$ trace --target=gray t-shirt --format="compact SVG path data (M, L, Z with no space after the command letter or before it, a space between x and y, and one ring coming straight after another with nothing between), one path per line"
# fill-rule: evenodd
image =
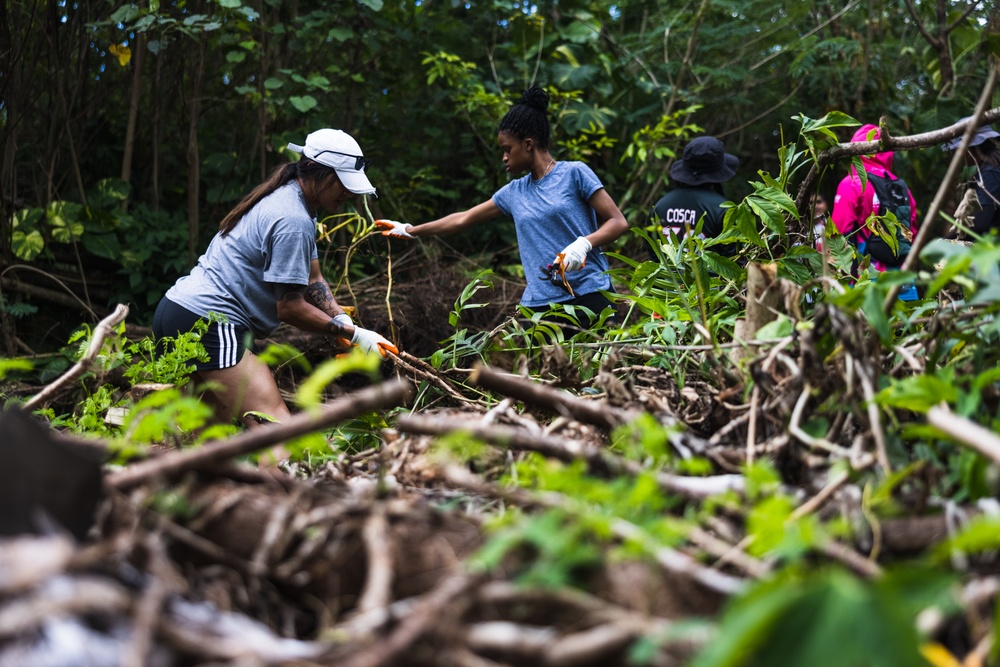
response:
M604 186L596 175L585 163L574 161L559 161L545 177L536 181L530 173L505 185L493 195L493 202L506 215L514 220L521 260L525 273L527 286L521 298L521 304L533 308L570 300L572 296L542 277L541 268L553 262L556 256L578 237L588 235L597 230L596 213L589 203L590 197ZM565 274L577 297L611 288L610 278L604 273L608 270L607 260L601 249L595 248L589 252L583 269Z
M183 277L165 293L169 300L199 315L217 313L226 316L230 322L250 328L257 337L266 337L278 327L277 306L273 283L308 285L311 261L318 257L315 239L316 225L298 183L293 180L265 197L247 213L227 235L217 234L188 276Z

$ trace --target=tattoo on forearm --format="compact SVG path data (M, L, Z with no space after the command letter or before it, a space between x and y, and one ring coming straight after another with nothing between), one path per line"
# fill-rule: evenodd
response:
M325 311L329 311L335 301L331 291L326 283L317 281L308 285L306 289L306 299L318 308Z
M332 335L337 335L346 336L345 325L341 323L336 322L333 318L326 323L325 328L325 333Z

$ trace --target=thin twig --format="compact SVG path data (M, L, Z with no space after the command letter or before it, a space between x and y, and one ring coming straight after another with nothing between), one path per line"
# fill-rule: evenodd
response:
M124 320L128 314L129 310L127 306L120 303L112 313L99 322L95 329L86 353L76 364L56 380L22 405L25 410L30 411L41 405L61 387L85 373L93 364L103 345L104 340L112 333L114 328Z

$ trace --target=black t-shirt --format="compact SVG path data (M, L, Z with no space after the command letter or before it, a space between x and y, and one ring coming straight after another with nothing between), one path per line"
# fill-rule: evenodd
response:
M976 191L982 210L976 213L973 220L973 231L982 235L988 234L992 228L1000 232L1000 189L1000 167L986 166L981 169L976 177Z
M665 236L673 231L679 239L683 239L686 228L695 229L701 217L705 217L702 233L705 238L713 238L719 236L723 230L723 222L726 211L721 205L729 200L716 190L705 187L679 187L670 191L655 204L651 213L651 224L660 225ZM726 244L713 248L722 255L731 255L735 253L736 245Z

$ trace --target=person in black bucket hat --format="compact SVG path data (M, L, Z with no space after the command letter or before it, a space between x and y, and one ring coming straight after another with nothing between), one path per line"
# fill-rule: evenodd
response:
M995 140L1000 136L990 125L984 125L979 127L971 139L965 159L966 165L975 168L971 181L967 183L965 190L973 190L979 203L980 210L976 211L969 222L969 226L972 232L979 235L985 235L994 230L1000 233L1000 151ZM954 151L959 147L962 137L960 136L941 145L943 150ZM972 117L964 117L959 122L968 120Z
M690 141L684 149L682 157L671 166L670 176L675 186L655 204L650 215L651 226L664 234L664 242L681 241L689 229L694 230L704 216L704 222L701 233L702 238L714 238L722 233L725 210L722 205L728 201L723 191L722 184L732 179L739 161L736 156L726 153L722 142L713 136L701 136ZM739 248L734 244L722 244L712 248L721 254L728 256L735 254Z

